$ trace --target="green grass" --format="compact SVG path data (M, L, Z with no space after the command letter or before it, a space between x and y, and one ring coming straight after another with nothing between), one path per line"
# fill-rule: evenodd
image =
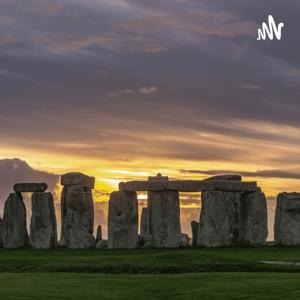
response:
M300 266L294 266L272 265L260 263L260 261L269 260L300 261L300 247L294 247L278 248L276 247L264 247L260 248L229 248L207 249L203 248L197 249L193 248L175 249L155 249L133 250L71 250L67 249L45 250L19 249L21 250L0 250L0 272L66 272L121 273L186 273L209 272L300 272Z
M251 273L224 273L176 274L128 275L124 274L118 275L107 274L43 273L19 273L15 274L7 273L2 273L0 276L0 299L11 300L21 300L26 299L30 300L65 299L87 299L91 300L98 299L144 299L258 299L300 299L300 274L268 273L259 274Z
M0 299L12 300L83 299L131 299L271 299L300 299L300 266L268 265L259 262L264 260L287 261L300 262L300 247L263 247L261 248L228 248L208 249L202 248L125 250L72 250L68 249L42 250L25 249L13 250L0 249Z

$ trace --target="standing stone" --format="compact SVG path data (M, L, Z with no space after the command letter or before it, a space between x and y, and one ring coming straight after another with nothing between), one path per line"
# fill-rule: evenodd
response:
M102 241L102 227L100 224L97 229L96 242L97 243L100 241Z
M199 222L197 222L193 220L191 223L192 233L192 246L195 246L193 247L197 246L197 240L198 234Z
M182 233L181 236L181 242L180 246L182 247L186 247L190 246L190 236L189 238L188 234Z
M97 242L95 246L96 249L99 249L108 248L108 241L106 240L101 240Z
M148 194L149 225L150 230L150 234L152 237L152 246L159 248L173 248L181 246L181 235L180 214L179 197L179 193L175 191L163 191L159 192L151 191Z
M95 246L95 239L93 235L94 225L94 208L93 203L92 188L94 188L95 179L81 173L69 173L62 176L61 180L61 184L64 185L61 198L61 234L60 245L72 248L91 248Z
M138 207L137 196L136 192L113 192L110 196L109 206L108 223L108 244L109 248L123 248L132 249L138 247Z
M267 206L267 202L264 193L260 192L254 192L252 193L246 193L242 194L241 201L241 214L240 221L241 219L240 241L242 245L257 246L265 245L268 233Z
M144 236L148 235L150 230L149 229L149 218L148 209L149 208L145 207L143 209L142 207L141 220L141 225L140 232L142 236Z
M0 219L0 248L3 248L3 237L2 239L3 233L3 221L1 217Z
M93 199L91 191L86 189L81 186L73 185L75 186L69 186L64 188L62 195L62 227L61 244L69 248L93 248L95 245L95 239L93 235L94 220L94 216Z
M22 195L17 193L11 193L5 203L3 218L3 226L2 237L4 248L19 248L28 245L29 240L27 231L26 222L26 209L23 200Z
M292 246L296 245L300 245L300 193L280 193L277 198L277 204L275 217L274 230L275 244L280 245Z
M57 237L56 218L55 214L54 201L53 197L51 193L32 193L32 213L30 229L30 243L33 248L40 249L45 249L54 248L57 243Z
M231 246L239 244L240 209L240 201L241 193L237 192L210 191L210 192L202 192L202 205L198 233L198 237L197 246L212 247Z

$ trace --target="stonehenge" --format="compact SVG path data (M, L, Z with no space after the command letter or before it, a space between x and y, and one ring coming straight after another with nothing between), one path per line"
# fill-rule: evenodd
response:
M171 180L166 176L159 175L151 177L144 181L138 181L120 182L118 191L110 193L108 216L108 239L103 239L101 225L94 236L94 208L92 191L95 184L95 178L79 173L68 173L61 176L61 184L63 188L61 194L61 231L59 243L57 236L57 221L53 195L47 191L47 183L18 183L13 186L14 192L10 194L5 203L3 215L0 219L0 247L11 248L31 247L37 249L49 249L61 246L74 249L87 248L134 249L139 247L144 248L173 248L190 246L199 247L254 246L265 246L268 233L267 198L255 182L243 182L240 175L231 174L214 176L203 180ZM289 246L300 245L300 193L282 193L278 195L274 227L275 239L275 244ZM201 208L199 220L191 222L192 239L186 234L181 232L180 213L180 193L198 193L201 200ZM22 193L31 193L31 207L32 211L28 235L25 206ZM138 211L138 192L147 192L147 206L142 208L140 219Z
M44 193L36 192L32 194L31 204L32 202L32 212L30 228L30 243L33 248L40 249L44 249L55 248L57 243L57 232L55 210L54 205L54 201L53 197L51 193Z
M274 237L276 245L293 246L300 245L300 193L282 193L278 195L274 226Z
M95 178L79 173L69 173L61 176L61 184L63 187L61 198L61 232L60 245L70 248L94 248L96 240L93 234L94 228L94 211L92 189L94 188Z
M137 196L136 192L122 192L120 191L111 193L109 202L108 223L108 247L114 249L120 249L125 248L132 249L137 248L138 244L138 203Z
M237 192L241 191L248 192L253 192L257 191L257 186L256 182L245 182L225 180L205 180L201 181L197 180L183 180L179 181L141 181L120 182L119 187L120 191L169 191L193 192L212 191L218 191Z
M14 191L17 193L28 192L26 193L40 192L44 192L46 191L48 187L46 183L18 183L13 186Z
M239 230L240 214L239 216L241 192L207 191L202 193L202 205L197 238L197 246L212 247L231 246L238 245L239 241Z
M102 241L102 227L100 224L97 229L96 239L96 243L100 241Z
M180 214L179 197L179 193L175 191L149 191L148 194L149 223L149 233L152 238L152 246L159 248L170 248L179 247L181 243L181 237Z
M142 236L144 236L148 235L150 231L149 226L149 215L147 206L142 208L141 216L141 220L140 231Z
M197 246L198 234L199 222L198 222L194 220L192 221L191 221L192 237L192 246Z
M268 232L267 223L268 225L267 208L267 201L264 193L257 191L258 192L246 193L242 194L241 203L241 218L240 216L241 224L241 230L240 235L241 239L240 242L242 245L259 246L264 245L267 238Z
M4 248L20 248L29 245L29 238L26 225L26 209L23 200L22 195L18 193L11 193L5 203L2 224L2 240Z

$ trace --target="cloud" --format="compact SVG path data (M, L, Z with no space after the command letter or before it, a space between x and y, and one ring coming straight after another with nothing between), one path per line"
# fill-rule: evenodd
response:
M144 86L137 89L133 89L127 88L123 90L119 91L108 92L110 93L106 94L111 97L113 97L121 95L134 94L138 93L143 94L151 94L157 92L159 88L155 86Z
M15 183L28 182L43 182L47 183L48 187L48 191L53 193L55 200L55 204L57 207L60 199L59 192L59 188L58 186L60 177L58 175L36 170L30 167L26 162L19 159L0 159L0 176L1 180L0 185L0 213L2 214L4 208L4 204L10 193L13 192L13 186ZM24 194L24 200L27 210L27 223L30 224L31 210L31 201L27 194Z
M263 89L262 87L257 85L251 84L244 84L239 87L242 89L251 90L255 91L259 91Z
M139 90L140 93L144 94L148 94L155 93L158 89L158 87L152 86L143 86L145 87L141 87Z

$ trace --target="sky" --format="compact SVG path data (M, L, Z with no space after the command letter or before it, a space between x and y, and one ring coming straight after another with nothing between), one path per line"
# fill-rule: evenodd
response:
M110 191L116 189L119 181L142 179L160 172L172 179L185 178L201 179L211 175L227 173L243 174L245 180L256 180L271 200L281 191L297 191L300 181L300 55L300 40L298 36L300 1L290 0L283 1L233 0L166 0L162 1L126 0L0 0L0 158L20 158L36 169L58 174L73 171L82 171L97 178L97 190ZM257 41L257 30L271 13L276 23L285 22L281 41ZM199 207L198 202L187 198L181 205L187 209Z

